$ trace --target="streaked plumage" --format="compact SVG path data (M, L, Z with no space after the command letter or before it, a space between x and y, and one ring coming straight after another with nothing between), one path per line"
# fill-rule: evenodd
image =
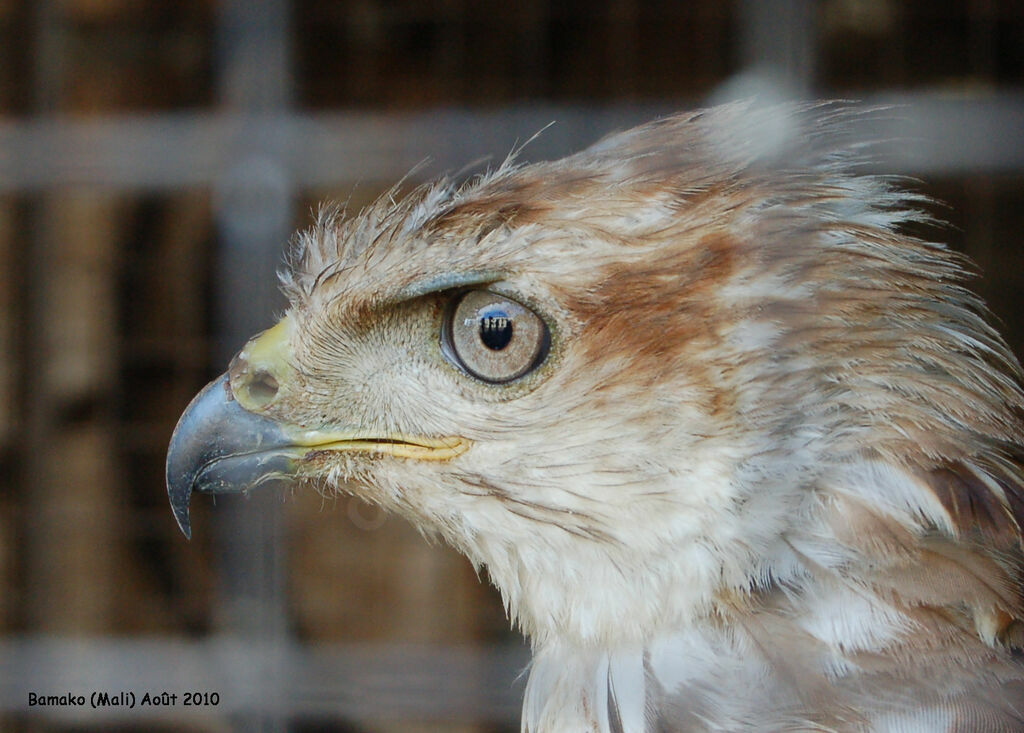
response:
M192 446L213 400L221 420L257 421L282 435L272 468L332 491L354 492L441 536L487 572L535 649L524 705L523 731L1024 731L1024 404L1017 362L966 285L964 260L907 230L925 219L919 198L861 170L859 147L843 139L852 112L830 105L763 108L735 105L664 119L608 138L566 160L523 166L511 162L461 187L442 180L395 201L389 196L351 219L330 211L298 238L283 284L292 304L282 324L244 348L226 379L202 394L176 433L168 463L169 489L181 522L192 490L235 490L259 479L268 469L223 460L241 445L198 456ZM505 351L486 340L520 338L524 316L500 320L521 304L548 328L521 376L493 383L480 378ZM498 293L490 310L453 322L467 292ZM484 347L453 344L446 332L477 327Z

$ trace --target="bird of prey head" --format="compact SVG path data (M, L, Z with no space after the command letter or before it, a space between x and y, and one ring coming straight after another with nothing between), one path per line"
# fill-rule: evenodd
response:
M999 731L1024 731L1022 535L1024 520L1024 406L1019 365L964 282L964 260L919 236L922 200L863 170L857 144L843 139L853 113L832 105L761 108L737 105L671 117L616 134L564 160L521 166L512 161L462 186L441 180L396 201L389 195L351 219L330 210L297 239L283 281L291 306L279 324L252 339L189 407L172 438L167 467L171 506L187 534L190 493L247 490L268 477L286 477L375 502L449 542L488 574L535 649L524 704L523 731Z

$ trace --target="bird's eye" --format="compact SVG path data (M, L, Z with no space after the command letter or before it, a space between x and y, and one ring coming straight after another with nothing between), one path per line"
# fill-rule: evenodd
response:
M446 356L471 375L483 381L496 384L512 381L535 369L546 357L550 339L547 325L536 313L521 304L502 295L485 291L470 291L459 296L447 315L442 335L442 346Z

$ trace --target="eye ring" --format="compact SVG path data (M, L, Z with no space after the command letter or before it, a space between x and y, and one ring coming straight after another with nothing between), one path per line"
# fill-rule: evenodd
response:
M528 307L506 296L486 290L472 290L461 293L454 298L446 312L442 326L441 345L446 358L470 376L490 384L504 384L520 378L537 368L546 359L550 346L550 331L542 318Z

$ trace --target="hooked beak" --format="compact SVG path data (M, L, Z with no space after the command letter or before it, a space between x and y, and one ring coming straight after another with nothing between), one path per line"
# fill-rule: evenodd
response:
M166 476L169 499L177 523L186 537L191 538L189 505L192 492L223 493L244 492L267 480L294 476L296 460L306 451L295 445L279 423L244 409L234 397L227 373L208 384L192 401L178 422L171 439L166 464Z
M354 426L313 428L273 419L260 413L278 404L282 389L293 376L290 340L294 323L286 316L275 326L253 338L234 359L228 372L208 384L190 403L175 428L169 446L166 465L166 477L169 499L176 520L185 537L191 538L189 506L192 493L242 493L272 479L291 479L297 476L311 455L322 455L325 450L381 454L406 459L445 461L459 456L469 448L469 440L456 436L433 437L386 431L370 431Z

